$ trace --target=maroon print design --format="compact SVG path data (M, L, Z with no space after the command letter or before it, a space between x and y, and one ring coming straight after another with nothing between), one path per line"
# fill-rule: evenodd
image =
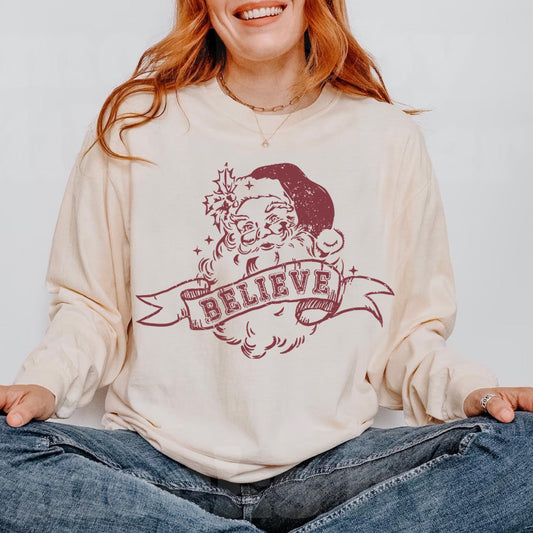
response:
M232 345L238 346L247 358L261 358L270 350L286 353L299 346L316 331L318 324L348 311L367 310L383 325L381 313L371 296L377 294L395 295L387 284L375 278L355 275L358 269L351 268L352 275L344 277L344 263L339 254L345 244L342 232L333 228L334 208L330 195L323 187L312 181L295 165L288 163L263 166L242 177L234 177L226 162L225 168L219 172L214 193L204 197L205 212L213 217L214 224L221 235L210 258L203 258L199 261L197 277L156 293L136 296L140 300L155 308L154 312L136 322L151 326L170 326L188 317L192 330L210 329L216 337Z

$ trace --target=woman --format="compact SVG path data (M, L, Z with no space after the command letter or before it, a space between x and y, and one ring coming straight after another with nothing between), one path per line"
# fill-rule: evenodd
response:
M176 30L144 55L133 78L112 92L88 134L67 185L52 246L47 282L55 298L45 339L26 359L13 385L1 387L0 405L7 414L1 424L0 486L5 496L0 528L9 531L516 531L533 525L533 387L499 387L497 378L482 366L461 359L445 343L456 321L455 291L439 188L421 131L409 114L392 105L377 69L349 32L344 1L295 0L247 2L235 0L179 0ZM109 385L102 429L52 423L47 418L68 418L77 407L88 404L99 387ZM371 427L379 405L404 410L408 426L386 429Z

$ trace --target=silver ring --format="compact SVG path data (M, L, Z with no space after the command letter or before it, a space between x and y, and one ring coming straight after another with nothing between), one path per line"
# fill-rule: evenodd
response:
M488 402L491 398L496 397L497 395L493 393L487 393L481 398L480 403L482 408L484 412L488 413L486 406Z

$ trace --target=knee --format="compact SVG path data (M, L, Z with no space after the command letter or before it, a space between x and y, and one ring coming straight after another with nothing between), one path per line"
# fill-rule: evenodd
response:
M527 411L515 411L515 415L513 420L508 423L500 423L503 425L508 426L512 429L514 434L518 436L528 437L533 439L533 412Z
M464 448L464 453L476 462L477 471L483 477L497 477L499 485L507 490L514 490L525 501L533 503L533 412L523 411L516 411L513 420L509 422L502 422L491 416L483 416L480 422L480 431L468 436Z
M29 444L32 449L34 446L41 447L47 440L47 433L44 429L41 421L31 421L19 427L15 427L8 424L6 419L7 415L3 414L0 417L0 453L15 449L26 449Z
M503 435L514 436L533 436L533 412L525 411L515 411L513 420L509 422L502 422L491 416L490 417L486 416L486 420L490 421L492 428L497 432Z
M512 421L508 422L502 422L492 417L486 417L484 428L481 433L485 435L478 438L478 444L493 457L498 457L505 460L509 464L516 463L512 468L519 468L528 471L530 476L533 476L533 412L525 411L515 411L515 415Z
M7 421L7 414L0 414L0 435L3 437L15 433L24 431L27 425L25 424L21 426L17 427L9 425Z
M481 426L490 427L494 432L509 436L516 436L533 437L533 412L527 411L515 411L513 420L509 422L503 422L488 414L484 414L467 418L468 422L478 422Z
M0 441L3 441L18 430L19 429L21 429L25 426L22 426L18 428L11 426L7 423L7 415L5 414L1 414L0 417Z

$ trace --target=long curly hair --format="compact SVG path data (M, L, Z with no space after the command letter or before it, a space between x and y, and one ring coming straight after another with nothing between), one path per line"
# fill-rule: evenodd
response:
M120 126L119 136L122 141L124 131L137 127L161 115L165 111L167 94L186 86L206 82L224 69L226 58L225 46L211 25L205 0L176 0L175 24L169 34L143 53L133 73L128 80L115 88L106 99L99 113L96 125L96 138L86 153L98 142L107 155L120 159L148 161L142 158L120 154L112 150L106 138L107 133L120 120L129 119ZM371 55L361 47L351 32L345 0L305 0L304 14L308 25L304 37L306 64L305 73L292 88L297 93L313 90L327 81L334 87L346 93L371 97L379 101L392 102L375 61ZM137 93L148 93L153 95L151 106L144 113L132 113L119 115L120 106L126 98ZM402 109L405 113L413 115L428 111L416 109Z

